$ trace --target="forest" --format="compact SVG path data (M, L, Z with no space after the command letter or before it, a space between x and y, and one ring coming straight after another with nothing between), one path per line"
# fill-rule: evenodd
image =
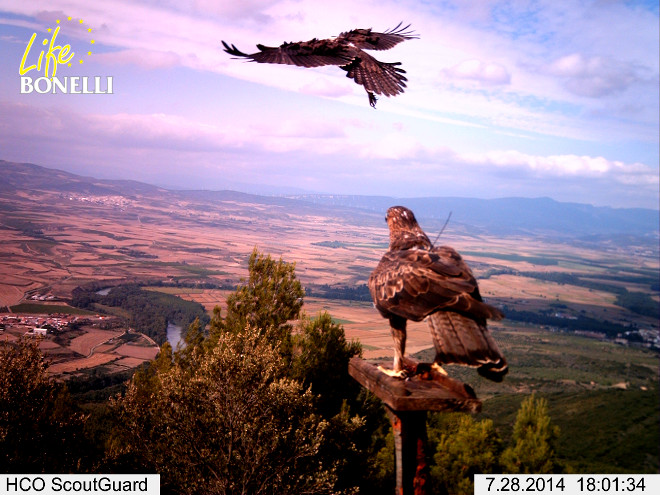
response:
M109 308L120 308L130 314L127 323L130 327L153 338L160 346L167 340L167 323L171 322L186 328L197 319L204 328L210 319L201 305L195 302L187 301L172 295L159 292L143 290L142 285L134 283L120 285L112 288L107 295L98 294L96 288L76 288L72 294L72 305L79 308L103 312L108 312Z

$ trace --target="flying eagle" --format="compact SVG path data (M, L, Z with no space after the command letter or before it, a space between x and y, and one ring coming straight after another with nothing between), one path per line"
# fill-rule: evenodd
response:
M382 33L374 32L370 29L357 29L342 33L335 38L319 40L315 38L309 41L285 43L278 47L269 47L258 44L259 53L247 54L237 49L235 45L229 45L223 40L224 51L236 57L246 58L259 63L268 63L285 64L306 67L316 67L328 65L336 65L347 72L346 76L363 86L368 94L370 105L375 108L377 99L375 95L394 96L404 91L406 84L405 70L398 67L400 63L389 63L381 62L362 50L387 50L406 40L419 38L414 32L408 30L410 24L402 28L400 23L394 28Z
M477 367L479 374L495 381L501 381L508 370L507 363L487 328L487 319L500 319L504 316L499 310L483 302L475 278L457 251L447 246L434 247L417 222L412 211L402 206L395 206L388 209L386 218L390 233L390 246L369 278L368 286L375 305L383 317L389 319L394 343L394 371L400 375L405 374L404 359L407 320L420 321L427 317L436 352L434 364L458 364Z

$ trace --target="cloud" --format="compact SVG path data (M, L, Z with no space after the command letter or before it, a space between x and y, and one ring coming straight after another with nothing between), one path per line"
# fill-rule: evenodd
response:
M104 157L121 157L129 174L135 163L190 163L187 172L201 177L199 163L237 167L252 180L267 183L277 174L281 181L312 180L318 163L326 163L326 173L316 180L326 191L339 192L350 186L356 194L370 189L377 179L379 193L407 184L407 191L444 191L450 181L455 194L478 190L510 194L514 183L520 187L515 194L554 194L552 187L574 181L576 198L618 196L625 186L632 201L636 185L644 184L644 202L657 204L658 124L658 10L647 11L633 2L573 2L570 7L546 0L540 2L383 0L247 0L243 2L208 0L119 0L109 3L74 0L3 0L0 43L13 60L0 78L4 99L19 98L35 107L0 107L0 149L17 157L43 151L44 163L91 163ZM378 55L385 62L401 62L408 78L407 92L393 99L382 98L376 112L368 107L363 90L334 67L309 69L236 61L222 51L220 40L230 41L249 53L257 42L272 45L315 37L329 37L354 27L390 28L400 20L409 21L421 37ZM44 30L61 12L80 17L95 30L99 51L85 68L115 75L115 96L77 99L66 95L17 95L16 68L31 31ZM338 169L351 174L352 180L337 180Z
M607 159L603 157L581 156L572 154L543 156L532 155L513 150L494 150L489 152L480 154L464 154L459 156L460 160L473 165L492 166L504 169L519 169L540 177L579 177L590 178L609 177L622 184L636 184L649 186L658 185L658 171L642 163L625 163L621 161Z
M328 79L319 77L308 83L300 87L300 92L307 94L319 96L324 96L334 98L349 95L353 93L353 89L348 83L340 84Z
M373 140L367 142L359 143L357 151L362 158L367 159L406 160L412 159L428 153L428 152L414 136L397 132L387 133Z
M20 103L0 102L0 128L8 141L17 140L30 140L39 145L49 141L59 141L63 144L68 142L72 148L82 143L97 146L103 149L111 149L118 145L131 148L207 151L220 150L229 147L240 146L243 140L239 131L230 132L222 127L204 124L180 116L164 114L137 114L119 113L110 115L96 114L83 114L64 108L40 108ZM9 142L4 146L11 147Z
M633 84L641 80L637 70L631 63L618 61L608 57L596 56L588 57L579 53L575 53L559 58L550 64L548 72L562 79L567 90L577 95L598 98L624 91Z
M457 80L469 80L478 82L485 85L505 85L510 83L511 77L509 73L505 67L496 63L484 62L480 60L469 59L441 71L447 78Z
M0 38L0 42L5 42L9 43L22 45L25 46L25 40L24 40L12 35L1 35ZM2 22L0 19L0 24L2 24Z
M5 146L11 147L10 141L21 139L41 143L45 141L68 141L58 136L70 136L70 145L75 148L80 142L106 149L118 147L146 150L168 150L190 152L218 152L230 150L267 151L279 153L302 150L316 154L338 153L347 149L345 126L340 122L328 122L321 118L309 118L305 120L290 118L243 123L231 122L220 125L207 124L178 115L165 113L143 114L119 113L107 115L103 114L84 114L65 109L43 109L27 105L0 101L0 130L8 141Z
M110 52L95 54L94 61L102 64L106 63L110 65L134 65L149 70L175 67L181 65L182 61L182 57L171 51L166 52L146 49L128 49L114 52Z
M116 143L129 147L200 151L217 151L232 144L237 145L236 141L230 138L225 130L216 126L202 124L176 115L160 114L129 114L121 113L113 115L99 115L93 114L80 116L77 125L85 126L89 135L99 141L107 143Z
M345 146L346 130L340 122L329 122L313 118L303 120L286 118L275 121L265 121L248 125L247 139L252 147L278 153L287 153L293 151L302 151L311 155L335 154Z
M188 2L182 2L178 0L151 0L143 3L149 3L156 6L165 6L169 9L175 10L181 12L192 12L199 15L210 16L208 15L237 20L251 20L263 23L272 19L265 12L271 7L281 1L279 0L243 0L239 2L211 0L195 0Z

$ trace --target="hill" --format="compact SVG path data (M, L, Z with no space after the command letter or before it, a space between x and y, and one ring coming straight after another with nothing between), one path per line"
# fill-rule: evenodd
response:
M170 190L134 181L102 180L38 166L0 161L0 232L4 241L0 249L0 306L18 304L21 300L49 296L70 299L73 288L92 283L102 287L133 281L208 287L233 287L243 274L246 257L254 247L297 263L297 273L311 295L369 302L365 282L388 244L388 230L383 219L386 208L400 202L412 207L431 237L441 229L450 210L454 214L439 243L450 244L462 252L482 282L482 294L507 309L509 316L529 322L529 314L541 315L545 324L560 327L594 325L594 320L610 322L613 336L631 325L656 328L653 318L658 295L658 210L617 209L558 202L548 199L387 198L383 197L310 195L289 197L261 196L233 191L190 191Z
M330 205L348 207L371 212L382 212L392 205L401 204L411 208L419 219L430 221L434 226L441 225L452 211L451 225L458 224L474 231L499 235L531 234L542 235L550 234L563 237L568 235L584 238L591 236L618 235L630 234L657 238L660 219L659 211L650 209L598 207L586 204L559 202L549 198L514 198L484 199L449 197L403 198L363 196L322 195L301 195L294 198L322 205Z
M651 209L598 207L586 204L559 202L549 198L512 198L486 199L447 197L401 198L379 196L315 195L263 196L227 190L218 191L198 190L170 190L135 181L123 180L105 180L81 176L32 164L7 162L0 159L3 181L0 185L0 192L23 190L99 195L120 195L130 199L140 197L156 199L166 196L173 199L217 202L235 201L262 206L276 206L289 213L318 214L351 217L353 222L372 225L381 223L383 214L390 205L402 204L412 209L420 221L432 228L441 226L451 211L452 215L450 227L465 232L505 235L524 234L563 237L570 236L582 239L609 237L613 238L630 235L640 236L653 241L659 239L660 211Z

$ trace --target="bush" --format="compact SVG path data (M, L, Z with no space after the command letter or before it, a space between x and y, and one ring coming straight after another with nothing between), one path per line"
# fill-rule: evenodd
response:
M38 341L22 339L15 346L0 340L0 470L7 473L61 473L81 469L85 461L81 428L84 422L84 416L73 409L66 389L50 378L47 373L47 365L38 347Z

